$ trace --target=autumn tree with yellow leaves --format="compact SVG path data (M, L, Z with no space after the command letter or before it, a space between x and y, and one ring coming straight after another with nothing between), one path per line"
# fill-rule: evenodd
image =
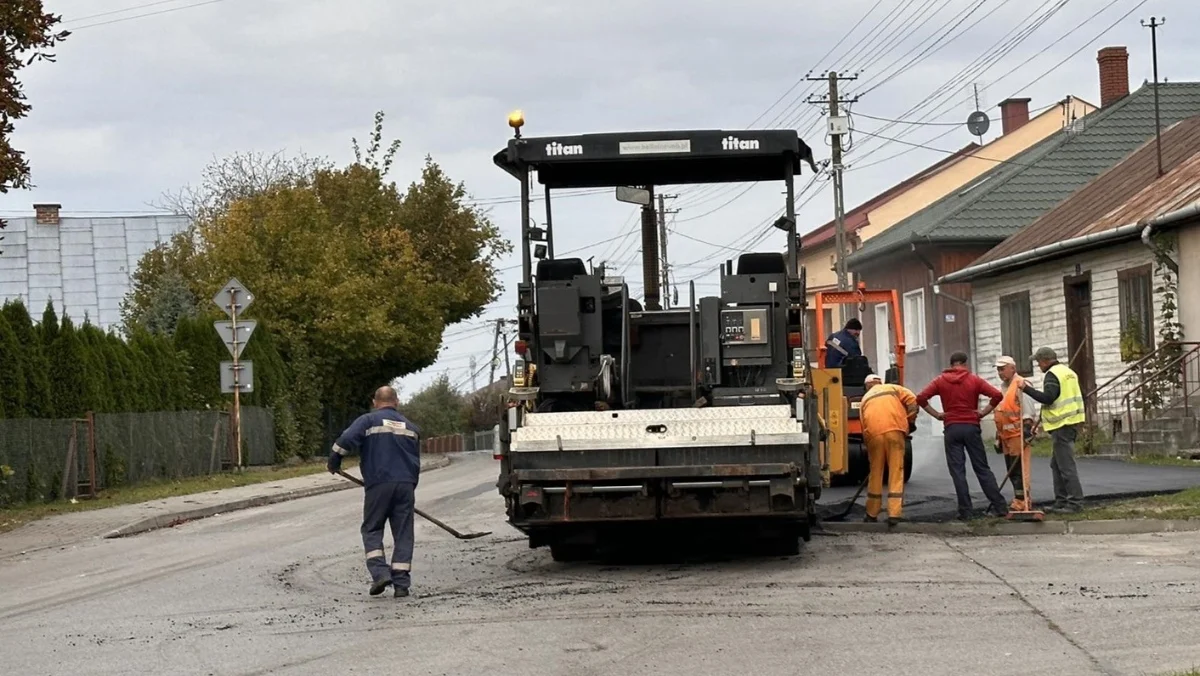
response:
M278 157L245 156L210 167L206 177L208 189L188 191L195 229L148 253L139 265L125 308L125 324L144 328L172 326L181 318L212 313L210 298L224 281L235 275L256 295L250 315L271 329L285 362L316 382L294 384L326 405L324 414L334 427L367 404L374 388L434 363L445 327L477 315L502 292L495 262L512 248L484 213L468 203L464 186L454 182L428 156L419 180L402 189L387 179L400 142L392 142L380 156L383 114L378 113L366 152L354 141L355 161L339 169L321 161L280 161ZM256 162L275 168L271 173L245 169ZM195 378L217 378L217 373L196 373ZM253 176L256 182L238 181L237 175Z

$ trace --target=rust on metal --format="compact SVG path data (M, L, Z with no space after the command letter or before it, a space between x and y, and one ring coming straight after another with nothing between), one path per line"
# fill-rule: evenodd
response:
M598 481L632 479L665 479L701 477L751 477L793 475L798 474L800 470L794 463L766 463L762 464L735 464L598 468L526 470L514 470L515 482L541 482Z

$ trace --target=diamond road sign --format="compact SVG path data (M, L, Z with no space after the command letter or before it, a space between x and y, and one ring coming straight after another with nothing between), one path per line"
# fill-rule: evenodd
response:
M236 391L245 393L253 391L253 361L240 361L237 366L237 384L235 388L235 369L233 361L222 361L220 366L221 392L228 394Z
M237 348L235 353L234 346L234 327L232 321L215 321L214 326L233 358L239 358L257 325L257 321L248 319L237 321Z
M220 307L229 315L233 315L235 301L237 314L245 312L251 305L254 297L238 279L232 277L213 298L213 302Z

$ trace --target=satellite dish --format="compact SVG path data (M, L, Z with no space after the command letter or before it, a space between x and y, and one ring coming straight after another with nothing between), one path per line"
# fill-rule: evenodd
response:
M981 138L988 130L990 126L990 120L984 112L977 110L969 115L967 121L968 128L971 134Z

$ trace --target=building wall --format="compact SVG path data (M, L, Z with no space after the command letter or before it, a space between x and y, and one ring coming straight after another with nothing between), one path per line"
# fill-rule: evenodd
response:
M968 183L996 166L996 160L1007 160L1061 129L1072 113L1077 119L1095 110L1095 106L1071 97L1069 106L1055 106L1032 118L1025 125L992 141L873 210L869 214L869 223L857 233L865 241L884 231Z
M884 262L859 269L860 278L872 289L895 289L900 297L902 322L906 322L905 294L923 297L925 311L924 340L906 330L906 362L905 385L919 390L944 369L951 353L959 350L970 351L968 311L965 305L933 293L929 268L925 261L934 266L935 277L961 269L983 253L987 248L962 249L935 247L924 247L918 250L924 260L911 252L902 252ZM870 306L863 314L864 335L863 348L877 370L875 310ZM940 286L943 295L971 300L971 286L964 284ZM895 328L889 327L889 341L895 341Z
M1064 277L1075 276L1077 263L1082 273L1091 273L1092 347L1097 387L1118 375L1129 365L1120 358L1120 313L1118 295L1118 271L1153 263L1153 255L1140 241L1089 252L1027 268L999 277L978 280L973 284L976 313L974 344L981 363L980 374L985 375L996 385L999 381L990 365L1001 352L1000 297L1028 290L1030 305L1030 323L1032 327L1033 349L1046 345L1054 349L1062 361L1067 362L1067 338L1064 285ZM1155 292L1153 296L1154 318L1156 322L1161 308L1161 294ZM1042 374L1034 367L1032 380L1040 385ZM1017 360L1028 359L1031 355L1011 355Z
M1200 289L1200 224L1180 228L1177 232L1177 240L1175 257L1179 265L1178 289L1183 290L1191 290ZM1179 311L1179 318L1186 336L1192 341L1200 337L1200 294L1183 292L1178 297Z
M0 248L0 303L12 299L22 299L37 318L48 301L52 301L60 317L66 314L80 324L86 315L94 325L106 330L120 323L120 304L130 288L130 277L141 257L158 243L185 229L188 223L185 218L174 216L140 216L120 218L81 218L63 217L57 225L38 225L34 218L9 219Z

